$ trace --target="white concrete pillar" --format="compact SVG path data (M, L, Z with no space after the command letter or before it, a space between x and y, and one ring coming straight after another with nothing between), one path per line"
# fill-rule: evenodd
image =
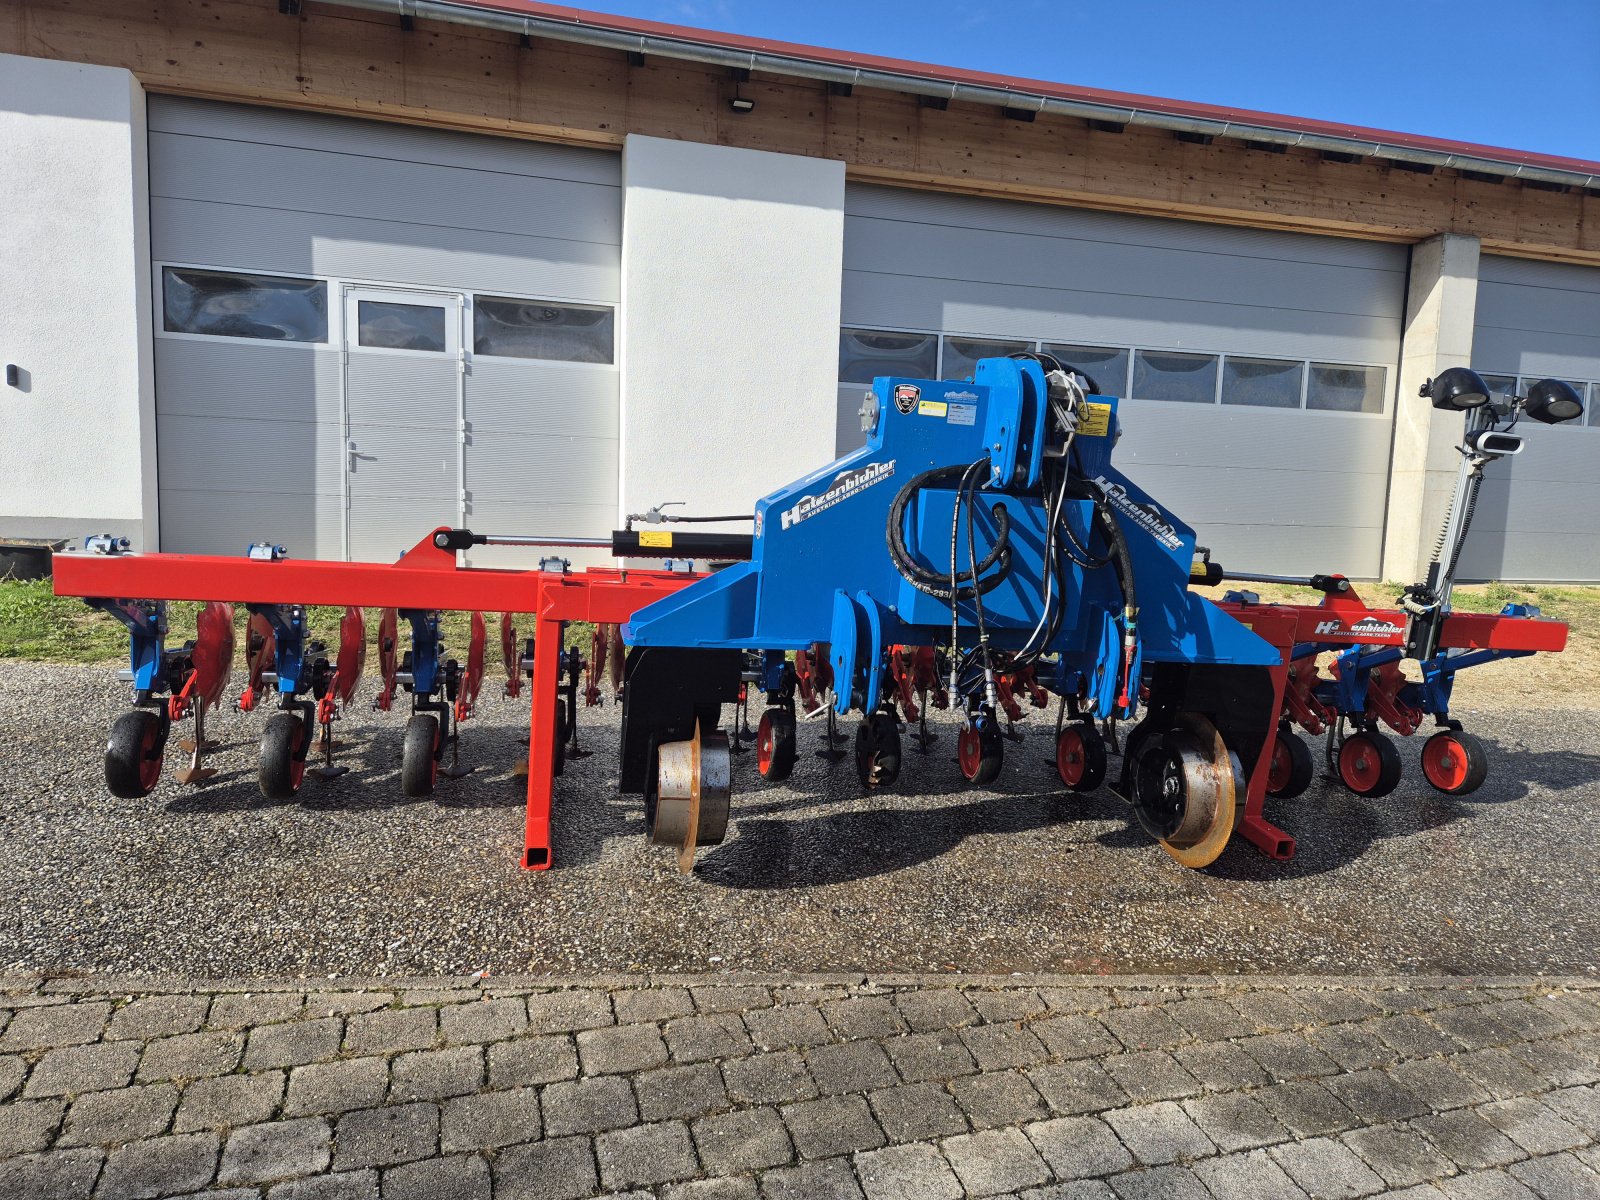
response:
M843 239L844 166L838 161L632 135L625 142L620 321L621 415L620 516L666 501L686 501L685 513L751 513L758 497L833 459Z
M1444 233L1413 246L1400 369L1382 571L1384 579L1405 584L1422 579L1454 488L1459 458L1454 449L1463 434L1464 419L1460 413L1436 409L1417 393L1427 379L1452 366L1471 366L1480 251L1477 237Z
M0 54L0 144L6 151L0 186L0 361L18 367L18 386L0 385L0 536L57 538L104 531L127 535L142 549L157 546L157 500L145 95L127 70Z

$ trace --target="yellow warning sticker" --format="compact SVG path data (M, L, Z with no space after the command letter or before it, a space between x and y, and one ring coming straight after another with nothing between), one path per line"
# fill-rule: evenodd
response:
M917 410L918 415L944 418L948 410L948 404L943 401L922 400L918 403Z
M669 548L673 545L671 531L641 531L639 535L639 543L640 547Z
M1110 431L1111 405L1092 403L1085 403L1080 408L1078 435L1089 437L1101 437L1108 436Z

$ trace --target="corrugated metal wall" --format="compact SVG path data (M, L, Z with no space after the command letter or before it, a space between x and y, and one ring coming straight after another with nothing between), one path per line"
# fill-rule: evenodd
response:
M1222 562L1237 569L1374 575L1379 571L1392 432L1393 397L1403 314L1407 250L1399 246L857 185L847 191L842 320L845 326L1342 364L1362 364L1383 369L1382 411L1376 413L1130 399L1123 406L1125 436L1118 453L1122 468L1196 529ZM856 412L863 386L840 383L838 418L840 447L860 443ZM1121 380L1100 380L1106 392L1121 392Z
M413 371L399 359L349 397L343 357L341 287L357 283L421 289L537 301L615 306L620 258L620 162L615 154L321 116L152 96L149 109L152 252L157 264L157 412L163 549L236 554L251 540L273 539L303 558L344 556L345 424L357 414L370 441L385 443L393 512L379 538L397 553L427 530L440 504L477 529L600 534L614 523L617 489L617 370L613 363L476 355L468 315L459 410L406 416L406 400L439 395L438 363ZM317 344L167 333L161 326L160 266L168 264L327 281L328 340ZM426 499L404 482L409 451L426 474L442 436L465 442L459 500Z
M1600 269L1485 255L1481 260L1472 363L1494 383L1555 377L1574 382L1584 393L1588 410L1583 421L1548 427L1524 420L1516 428L1528 441L1521 455L1489 466L1460 568L1464 577L1477 579L1600 581L1600 523L1595 508L1596 479L1600 472L1600 325Z

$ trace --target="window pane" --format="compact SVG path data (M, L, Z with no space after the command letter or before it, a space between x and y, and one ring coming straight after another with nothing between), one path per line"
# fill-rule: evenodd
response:
M1122 396L1126 391L1130 355L1129 350L1064 344L1044 344L1043 352L1054 356L1065 365L1075 367L1091 376L1097 385L1109 395Z
M1591 383L1585 394L1585 403L1586 409L1585 422L1591 426L1600 426L1600 414L1596 411L1600 404L1600 383Z
M846 328L841 330L840 343L839 380L846 383L870 383L875 377L886 376L932 379L937 375L937 336L923 333L893 332Z
M1014 353L1032 350L1034 345L1029 341L985 339L947 336L944 340L944 356L941 371L944 378L951 379L965 378L972 374L978 360L988 357L1004 357Z
M421 351L443 353L446 348L446 310L442 307L383 301L360 300L358 304L358 344L365 347Z
M1493 394L1507 395L1516 393L1517 378L1513 376L1486 374L1479 373Z
M1307 395L1307 407L1311 409L1368 413L1382 413L1384 406L1386 372L1384 368L1313 363L1310 367Z
M474 349L477 354L575 362L611 364L614 360L614 309L608 307L575 305L479 296L474 301Z
M1301 403L1301 387L1304 363L1290 361L1228 357L1224 361L1222 403L1285 408L1299 408Z
M314 280L173 268L163 269L164 330L172 332L299 342L326 342L328 338L326 284Z
M1216 356L1175 353L1138 351L1135 355L1131 396L1140 399L1210 404L1215 402L1218 360Z

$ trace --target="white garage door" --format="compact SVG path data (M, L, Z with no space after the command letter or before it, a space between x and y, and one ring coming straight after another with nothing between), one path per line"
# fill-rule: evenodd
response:
M1528 441L1520 456L1488 466L1461 563L1462 576L1474 579L1600 581L1600 413L1600 270L1486 255L1481 260L1472 361L1496 390L1525 394L1527 386L1544 377L1566 378L1584 394L1587 408L1585 419L1555 427L1524 420L1516 428Z
M603 534L613 527L617 493L617 374L614 348L620 236L619 159L609 153L154 96L149 111L152 251L156 269L156 370L161 536L164 550L232 554L254 541L281 542L294 556L390 561L435 525L468 525L481 531Z
M857 411L863 383L880 374L964 376L977 356L1042 347L1089 370L1106 393L1131 398L1122 407L1125 435L1117 454L1121 468L1197 530L1222 563L1239 571L1379 573L1406 268L1404 247L865 186L847 190L838 433L840 449L861 443Z

